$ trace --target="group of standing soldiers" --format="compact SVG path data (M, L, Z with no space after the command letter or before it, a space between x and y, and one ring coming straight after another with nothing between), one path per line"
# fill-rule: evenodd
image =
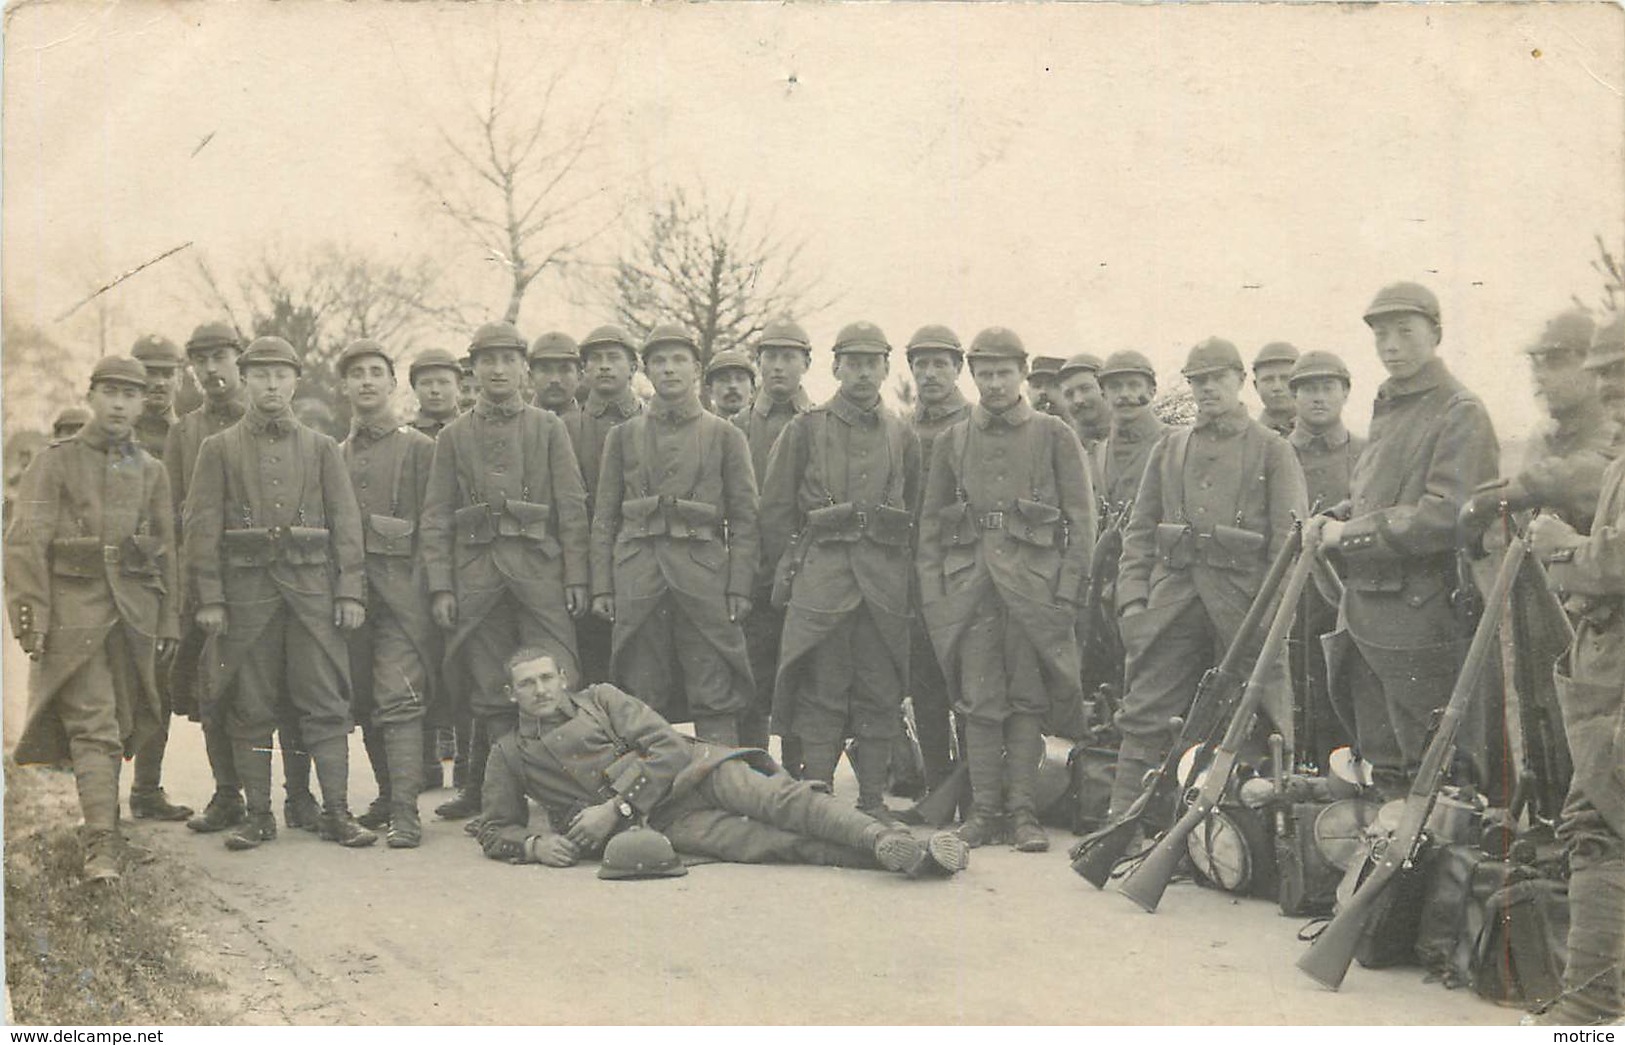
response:
M1430 290L1402 282L1382 289L1364 314L1388 377L1376 395L1368 443L1342 425L1350 372L1336 355L1269 343L1251 365L1264 413L1255 421L1241 401L1248 370L1234 344L1214 337L1191 348L1182 373L1194 396L1194 424L1170 427L1153 414L1157 373L1140 352L1031 359L1014 331L989 327L965 346L948 327L925 325L904 346L917 400L906 419L880 402L894 349L873 323L850 323L833 340L835 396L814 405L801 387L813 345L795 322L772 323L751 348L708 360L683 328L661 325L640 343L617 326L527 340L504 321L479 328L464 359L431 349L408 368L420 412L404 426L392 413L396 359L367 339L347 346L336 369L354 421L342 445L297 421L290 408L302 363L288 342L207 322L185 344L205 404L178 420L170 408L181 352L160 337L96 365L87 427L40 454L26 473L6 541L7 601L16 634L40 665L19 761L73 760L87 827L87 873L117 877L117 766L134 754L133 815L185 820L159 783L171 711L200 718L217 792L189 825L247 850L275 837L270 801L273 734L281 738L289 824L345 845L418 846L424 772L440 775L434 732L452 729L466 767L446 818L477 815L488 746L517 727L506 664L517 649L546 651L573 687L611 680L712 745L764 747L775 731L788 773L830 788L843 749L851 753L860 811L889 820L883 796L909 696L928 786L944 780L957 747L974 795L959 837L972 847L1006 840L1025 852L1049 847L1034 798L1045 733L1075 731L1086 679L1101 677L1078 644L1097 535L1118 528L1124 549L1103 599L1123 678L1113 812L1123 811L1171 744L1201 676L1233 638L1275 553L1297 523L1344 578L1341 599L1310 595L1295 661L1270 668L1266 713L1307 762L1352 742L1384 795L1402 794L1422 755L1428 718L1459 664L1460 622L1452 604L1459 516L1487 503L1546 508L1529 533L1580 634L1559 680L1577 772L1563 827L1574 850L1574 959L1617 963L1625 922L1625 793L1620 680L1625 677L1625 474L1616 460L1625 419L1625 334L1572 311L1555 318L1527 351L1552 422L1525 469L1503 484L1489 414L1438 358L1443 318ZM359 722L380 797L359 819L347 807L347 735ZM1617 975L1587 980L1595 1011L1619 1010ZM646 403L631 388L640 368L654 390ZM958 390L966 366L979 397L973 406Z

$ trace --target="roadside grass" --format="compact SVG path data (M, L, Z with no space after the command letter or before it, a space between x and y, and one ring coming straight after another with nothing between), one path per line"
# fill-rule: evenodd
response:
M111 1025L215 1023L202 997L224 986L193 960L193 945L180 918L190 899L172 862L162 857L148 865L126 866L120 883L94 887L81 880L82 847L78 837L78 811L71 773L34 767L18 768L7 758L5 768L5 837L4 870L6 976L11 1021L22 1024Z

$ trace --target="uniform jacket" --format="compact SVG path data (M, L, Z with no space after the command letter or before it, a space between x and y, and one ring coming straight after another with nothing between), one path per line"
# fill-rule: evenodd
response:
M731 420L746 436L759 488L764 482L770 453L778 437L793 418L811 408L811 401L804 389L798 387L787 402L779 403L765 390L759 391L751 405L734 416Z
M746 692L753 687L740 624L729 620L725 595L750 596L759 555L757 492L744 436L725 421L703 410L696 395L673 407L656 397L641 414L610 430L605 446L591 534L593 594L615 596L612 663L618 662L650 614L668 593L675 598L686 616L724 656Z
M1023 399L1000 415L976 405L968 419L953 426L935 441L921 509L916 559L923 617L955 700L959 692L957 645L980 600L995 595L1029 636L1041 658L1052 700L1071 702L1081 699L1080 669L1074 631L1076 608L1086 594L1089 561L1096 540L1093 491L1080 444L1070 426L1058 418L1037 412Z
M1572 416L1551 421L1538 433L1516 482L1544 508L1554 511L1565 521L1583 533L1588 530L1597 509L1603 474L1609 465L1620 453L1625 432L1606 412L1598 400L1592 399Z
M1118 606L1145 599L1148 609L1179 606L1199 597L1211 608L1238 606L1243 614L1260 586L1269 564L1292 532L1295 514L1301 518L1306 510L1303 479L1291 447L1279 436L1248 417L1243 406L1233 414L1189 429L1176 429L1154 445L1126 527L1117 585Z
M1266 409L1259 417L1259 422L1267 429L1286 438L1294 430L1296 421L1295 413L1287 414L1277 414Z
M142 693L119 695L118 715L121 732L129 744L156 724L161 705L156 684L156 640L179 638L177 566L168 478L162 463L136 445L111 446L92 425L73 437L50 445L37 455L23 475L12 525L4 535L6 598L14 633L36 631L48 634L46 653L31 674L29 719L15 754L19 762L58 761L70 755L55 716L45 714L58 694L90 657L101 651L114 628L122 628L141 676ZM24 616L32 617L32 628L23 626Z
M565 606L564 587L589 585L589 520L579 467L562 420L515 397L500 406L482 398L473 409L449 423L436 442L421 522L419 547L431 593L454 592L458 601L458 622L446 649L447 664L452 665L461 646L507 592L541 620L561 649L575 650L574 627ZM464 692L463 679L447 678L452 692ZM576 665L567 665L575 678Z
M484 785L481 842L487 857L523 861L525 838L563 830L576 811L619 797L658 828L675 808L718 765L732 759L744 759L759 771L771 774L777 767L764 751L704 744L682 735L647 705L610 685L600 683L570 696L571 715L562 722L546 722L521 714L518 729L493 743ZM536 800L548 814L548 824L535 831L529 825L527 798Z
M1339 422L1325 433L1314 435L1302 426L1295 427L1286 437L1292 446L1304 475L1308 504L1312 510L1323 511L1342 504L1349 499L1354 465L1367 444L1365 439L1351 433Z
M162 458L169 474L177 537L181 535L181 518L186 498L189 492L192 474L205 439L237 423L246 411L246 401L240 393L218 405L206 398L203 405L179 418L169 429ZM182 579L185 584L184 602L196 596L182 562Z
M1110 513L1115 513L1135 498L1153 448L1172 427L1148 410L1134 420L1122 425L1114 424L1112 434L1099 444L1094 455L1095 475L1101 480L1096 492Z
M345 642L332 620L334 599L366 600L363 533L357 503L337 444L328 436L298 422L289 411L272 419L250 410L237 424L203 441L184 512L183 554L200 606L225 605L228 615L226 634L211 638L205 649L210 698L218 700L234 680L245 654L281 607L296 615L336 664L348 686L348 657Z
M133 427L137 440L148 453L161 461L164 457L168 434L177 419L172 408L167 408L162 414L154 414L148 411L143 411L136 420Z
M444 429L456 415L449 419L435 418L420 410L409 424L411 428L431 439L437 439Z
M627 420L642 413L644 405L629 387L619 398L611 399L600 397L596 390L590 393L584 405L578 410L561 418L567 429L585 486L589 510L596 494L603 453L610 430Z
M920 443L922 470L930 465L935 438L953 425L968 418L972 407L957 387L953 387L943 402L939 404L916 403L912 418L912 425Z
M1339 549L1348 572L1343 608L1348 633L1372 656L1381 657L1380 650L1432 651L1440 655L1461 641L1447 595L1455 581L1455 527L1459 511L1474 489L1498 476L1498 446L1492 424L1480 400L1451 376L1441 361L1435 358L1409 379L1384 381L1375 400L1368 444L1357 461L1351 483L1352 516L1344 529Z

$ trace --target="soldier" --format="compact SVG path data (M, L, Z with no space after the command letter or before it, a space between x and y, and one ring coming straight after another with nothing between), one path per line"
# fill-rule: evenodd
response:
M912 528L921 486L919 444L910 426L881 405L880 388L888 369L890 346L876 325L859 321L841 329L834 344L833 372L841 388L829 401L790 420L770 454L762 495L764 558L777 569L774 600L786 608L773 707L774 730L799 740L805 779L831 784L845 737L855 736L859 811L886 817L884 800L893 743L902 735L901 704L908 682Z
M410 426L432 439L438 438L440 432L460 413L458 402L461 367L451 353L441 349L428 349L417 355L409 369L409 383L418 402L418 410Z
M91 412L82 406L76 404L62 408L54 417L52 423L52 435L54 439L67 439L78 433L91 419Z
M1031 404L1034 409L1068 420L1068 416L1059 395L1059 372L1065 361L1059 357L1035 356L1032 360L1027 382Z
M726 419L731 419L753 402L757 381L757 371L748 354L740 349L729 349L714 354L706 367L706 390L715 414Z
M705 412L698 399L699 347L683 328L666 323L654 329L643 347L643 364L657 394L644 411L608 432L592 526L592 584L594 616L613 623L612 675L670 721L693 721L697 738L721 744L738 745L738 716L749 707L754 689L741 623L748 615L758 555L757 494L744 435L725 421Z
M969 418L972 409L957 385L965 361L960 338L946 326L931 324L918 329L906 345L906 356L914 381L917 396L911 424L920 443L922 465L929 465L935 438L954 424ZM927 790L934 788L949 775L951 723L947 684L921 617L911 618L908 678Z
M704 743L680 735L650 707L610 685L595 685L576 693L568 692L561 673L545 650L521 650L508 661L520 726L493 746L486 790L487 817L479 834L484 854L495 859L562 868L603 850L611 837L637 819L645 820L686 853L745 864L789 862L886 869L916 878L949 876L969 865L967 848L950 834L940 831L922 844L905 829L888 826L846 809L808 783L792 781L761 751ZM660 866L641 870L658 875L681 867L653 831ZM534 798L548 815L539 832L532 828L527 798ZM637 866L612 875L607 852L600 877L632 876Z
M997 326L978 333L967 356L981 400L968 417L936 438L921 511L917 559L923 616L966 733L966 754L973 796L972 814L958 833L972 848L1003 838L1008 813L1018 851L1044 851L1049 845L1035 805L1036 776L1043 751L1042 722L1059 705L1077 707L1082 698L1074 623L1087 585L1088 559L1095 542L1094 495L1078 441L1065 422L1036 412L1020 395L1027 355L1018 335Z
M438 646L421 573L417 568L417 529L436 441L410 427L397 425L389 403L396 386L393 360L378 342L362 338L345 347L335 365L352 412L352 432L340 448L360 510L363 529L369 613L365 624L350 634L350 666L353 683L352 716L362 725L364 744L377 782L379 797L357 821L369 829L388 828L387 843L391 848L415 848L422 842L417 800L423 784L424 722L438 695Z
M143 410L134 423L134 437L149 454L161 462L169 430L176 421L173 405L177 371L184 359L174 343L158 335L147 335L137 340L131 354L147 370L147 385ZM168 741L172 702L167 681L169 664L167 656L159 666L158 679L162 707L156 730L135 753L130 798L131 813L135 818L183 822L193 815L191 807L171 803L161 784L163 763Z
M1302 354L1293 366L1289 380L1294 402L1296 422L1287 436L1304 474L1307 498L1312 513L1332 509L1348 501L1354 466L1366 444L1366 439L1349 433L1340 419L1352 385L1349 370L1334 353L1314 350ZM1303 709L1306 734L1299 737L1299 749L1311 764L1324 768L1331 751L1352 741L1338 719L1326 685L1325 657L1320 638L1336 629L1337 606L1312 585L1304 590L1302 607L1290 645L1291 669L1299 707Z
M1137 798L1145 772L1160 763L1173 741L1169 718L1187 714L1203 671L1217 662L1236 634L1272 560L1306 510L1303 479L1288 442L1250 418L1239 397L1247 374L1234 344L1211 337L1192 348L1183 370L1198 406L1194 428L1173 430L1154 445L1126 526L1116 592L1120 629L1126 654L1124 700L1116 722L1123 735L1110 802L1111 815L1119 815ZM1271 668L1265 706L1281 732L1291 738L1290 687L1285 657Z
M1497 475L1499 444L1481 401L1450 374L1437 354L1443 330L1437 298L1426 287L1403 281L1380 289L1364 316L1389 379L1378 389L1368 443L1351 475L1351 517L1347 522L1317 517L1321 545L1340 553L1347 573L1338 630L1325 640L1331 688L1351 704L1360 755L1371 764L1376 787L1388 798L1403 797L1423 753L1431 713L1455 676L1466 638L1450 597L1456 583L1456 517L1474 489ZM1474 751L1470 730L1460 750Z
M1253 381L1263 409L1258 420L1266 427L1284 437L1292 430L1295 418L1295 400L1290 388L1290 375L1299 356L1298 348L1286 342L1271 342L1262 347L1253 362Z
M437 815L451 819L477 814L486 756L478 741L493 742L514 727L513 711L505 696L504 660L522 645L549 649L573 679L579 672L572 619L588 601L588 519L581 476L564 423L550 413L524 403L519 391L527 368L526 342L510 322L485 323L475 334L470 349L481 388L475 407L448 425L437 442L421 523L419 549L426 569L436 624L450 634L445 655L445 685L450 692L465 694L477 724L464 783L455 801L437 808Z
M762 382L752 405L730 419L746 436L758 489L764 483L769 454L780 433L792 419L812 407L801 382L810 363L811 344L806 331L791 320L780 320L768 325L753 348ZM766 749L770 740L768 730L785 612L772 604L771 594L775 563L764 560L758 567L751 615L745 620L745 632L756 689L756 701L741 722L741 744ZM792 776L800 776L801 760L794 737L781 737L781 763Z
M1111 412L1111 432L1095 451L1096 473L1100 478L1099 494L1104 508L1102 519L1123 511L1135 498L1153 447L1172 427L1157 418L1152 406L1157 390L1155 369L1147 357L1137 351L1125 350L1110 354L1098 374L1098 380Z
M99 360L91 375L89 398L93 420L73 438L51 444L31 464L22 481L16 518L4 536L8 610L14 633L33 662L28 719L14 754L18 764L71 761L84 824L84 876L91 881L116 881L123 844L118 817L120 762L157 727L161 706L155 670L159 658L169 654L179 634L172 506L164 466L134 443L132 427L140 411L147 378L140 362L114 355Z
M477 401L480 387L474 371L472 357L466 354L458 361L459 368L457 411L460 415L471 411Z
M534 339L529 352L529 367L536 405L553 413L565 421L567 428L579 431L581 406L577 397L583 374L583 366L579 348L573 338L563 332L547 332Z
M1593 371L1602 400L1618 424L1625 427L1625 313L1615 317L1610 323L1598 330L1584 365L1586 369Z
M1059 391L1066 413L1087 452L1091 451L1109 436L1111 415L1098 378L1103 362L1091 353L1079 353L1067 359L1059 370Z
M247 808L247 819L227 836L226 847L244 851L276 838L276 824L270 813L271 739L282 700L290 705L321 785L323 805L319 828L321 838L349 847L370 845L377 837L354 821L347 802L350 683L344 633L359 628L365 619L362 528L358 508L336 442L296 421L289 404L303 366L289 343L279 337L261 337L236 360L248 395L248 410L237 424L203 440L184 510L184 555L197 598L196 622L210 636L203 655L209 668L203 715L225 727Z

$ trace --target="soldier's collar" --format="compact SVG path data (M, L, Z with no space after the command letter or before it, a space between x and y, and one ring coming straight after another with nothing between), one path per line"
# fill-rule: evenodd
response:
M137 420L137 424L144 422L151 422L160 421L167 425L173 425L177 417L172 405L167 407L161 412L156 413L146 408Z
M1128 422L1120 425L1115 423L1110 440L1125 443L1140 443L1157 437L1160 431L1161 424L1152 410L1147 409Z
M1449 374L1442 360L1435 356L1420 368L1416 374L1404 379L1392 378L1385 380L1379 388L1377 395L1379 400L1411 395L1428 391L1436 387L1444 381Z
M97 451L122 456L132 455L135 446L133 428L130 436L123 440L116 441L110 440L93 420L84 425L72 438Z
M1294 429L1296 421L1295 414L1290 416L1276 413L1266 409L1259 415L1259 421L1271 430L1286 434L1282 430L1290 431Z
M665 400L657 395L651 400L646 408L653 418L664 423L681 423L698 417L704 412L697 393L692 391L683 399L674 403Z
M1349 433L1340 419L1322 433L1310 433L1302 425L1295 426L1287 438L1294 447L1300 449L1335 449L1346 445L1350 438Z
M1208 431L1217 436L1226 437L1236 435L1245 429L1252 420L1244 403L1238 403L1236 409L1220 418L1204 420L1199 413L1194 422L1194 429Z
M395 432L399 426L390 412L386 411L374 421L364 421L358 416L352 420L351 434L353 439L357 439L363 442L376 442Z
M241 418L247 411L246 397L240 390L231 396L220 400L206 397L202 408L208 416L234 421Z
M607 411L613 408L622 420L632 417L639 411L639 402L629 386L618 397L601 397L596 390L590 391L586 404L586 410L595 417L600 417Z
M957 387L952 387L946 397L938 403L929 404L922 401L917 402L915 413L915 421L935 421L955 416L966 409L967 403L963 395Z
M482 393L478 398L472 411L483 420L511 419L518 416L526 406L521 395L515 394L500 402L490 400Z
M878 424L881 416L882 406L881 400L877 398L872 407L865 408L841 392L837 392L825 405L825 409L851 426L873 427Z
M253 408L247 410L241 423L246 425L251 434L277 436L292 432L299 423L290 409L286 408L275 414L265 414Z
M420 409L412 423L413 427L421 431L430 431L437 432L441 430L455 418L455 413L450 418L440 419L426 413Z
M787 400L782 401L774 399L769 392L764 389L758 393L752 406L753 412L758 416L765 418L776 412L787 410L793 414L799 414L810 408L811 400L804 388L798 386Z
M1009 408L1001 412L994 412L979 403L972 409L972 415L978 427L984 430L995 424L999 424L1010 427L1016 427L1026 423L1034 416L1035 410L1024 396Z

